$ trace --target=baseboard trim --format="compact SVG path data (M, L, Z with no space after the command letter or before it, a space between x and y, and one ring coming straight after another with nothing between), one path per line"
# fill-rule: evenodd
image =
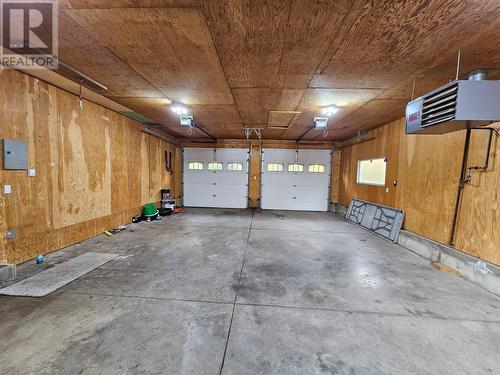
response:
M435 241L406 230L401 230L398 239L397 244L419 256L428 260L432 263L439 262L460 272L461 277L495 294L500 296L500 267L496 265L465 253L447 245ZM347 212L347 208L339 204L332 204L331 211L345 217Z
M462 252L456 249L416 234L405 230L401 230L398 241L398 244L408 250L432 262L439 262L460 272L461 276L470 281L495 294L500 295L500 267Z
M3 264L1 265L0 266L0 286L6 283L13 281L17 278L17 272L16 265L14 264Z

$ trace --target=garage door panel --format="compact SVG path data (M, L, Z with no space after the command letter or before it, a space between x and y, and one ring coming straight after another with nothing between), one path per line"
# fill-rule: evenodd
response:
M226 208L238 206L239 207L246 206L247 196L246 191L236 190L236 185L221 185L216 187L215 192L213 199L215 207L221 207Z
M276 197L283 196L292 197L293 195L293 191L291 187L285 187L279 186L267 185L266 187L266 191L265 198L272 197Z
M248 175L244 171L243 173L239 172L231 172L227 171L229 172L217 172L216 180L218 180L216 182L221 185L242 185L246 186L247 184Z
M292 184L291 182L283 178L282 173L264 173L262 177L262 186L291 186Z
M295 192L302 195L306 194L313 195L316 197L327 197L328 193L327 189L322 188L324 187L312 186L298 186L294 188L294 192Z
M309 211L324 211L324 205L320 204L317 201L313 202L305 201L297 197L292 198L282 196L280 197L263 199L263 204L265 204L266 209L281 210L286 210Z
M186 172L184 175L184 184L197 183L208 183L210 184L215 183L219 185L247 185L247 173L242 174L241 172L236 173L230 172L227 173L223 172L219 172L215 173L211 172L206 173L202 172Z
M215 192L213 185L205 184L196 184L192 183L194 184L184 185L184 194L185 198L184 201L184 205L189 206L197 206L201 204L206 201L208 202Z
M293 187L271 186L268 185L266 189L266 196L278 196L283 195L292 197L297 196L303 197L307 195L312 195L316 197L321 197L327 200L328 194L326 190L321 187L309 187L299 186Z
M241 190L238 185L220 185L198 184L192 184L185 186L184 192L186 197L184 205L189 206L210 207L231 208L236 207L243 208L246 206L247 195L245 191Z
M214 152L213 148L208 149L204 148L184 148L184 170L183 174L184 180L184 206L201 207L240 208L246 208L248 199L248 189L247 185L248 181L247 169L248 149L218 149ZM209 163L214 161L219 162L223 164L223 171L211 171L207 170ZM242 171L227 171L227 164L237 162L242 164ZM204 170L192 170L188 169L189 162L203 162Z
M184 173L184 181L183 179L184 184L199 183L197 184L203 183L207 184L216 182L216 180L213 175L213 173L209 173L200 171L193 172L189 171Z
M329 182L327 181L328 180L315 178L315 176L311 176L311 174L307 173L303 173L295 175L294 175L290 173L289 172L290 176L289 178L292 185L301 186L311 186L316 187L314 186L322 185L321 186Z
M217 185L207 184L192 183L194 184L187 185L184 187L184 191L185 195L191 194L199 196L209 196L217 193Z
M291 197L287 197L282 195L280 196L267 196L262 198L261 203L262 207L265 207L265 209L283 209L282 207L288 206L290 205ZM295 209L293 208L287 208L290 209Z
M263 163L261 208L266 209L299 210L314 211L327 211L329 202L329 192L331 161L331 152L328 150L301 150L271 149L263 149ZM267 167L268 163L283 163L283 172L268 172ZM288 172L288 165L292 163L304 164L304 172ZM324 173L319 173L308 172L309 164L322 164L324 167Z
M307 176L305 176L301 178L297 181L298 185L302 186L313 187L320 187L324 190L329 188L328 187L330 182L330 174L326 174L319 176L312 176L312 173L308 173Z
M294 192L294 196L302 201L307 202L317 202L318 205L323 206L328 205L328 192L321 188L301 187L297 187Z

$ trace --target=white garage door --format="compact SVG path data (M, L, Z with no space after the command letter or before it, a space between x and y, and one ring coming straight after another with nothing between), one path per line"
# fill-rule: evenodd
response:
M301 150L277 149L263 149L262 162L262 171L261 208L266 209L299 210L306 211L327 211L329 204L329 193L331 166L331 150Z
M240 208L246 208L248 200L248 149L241 149L185 148L183 155L183 175L184 205L190 207Z

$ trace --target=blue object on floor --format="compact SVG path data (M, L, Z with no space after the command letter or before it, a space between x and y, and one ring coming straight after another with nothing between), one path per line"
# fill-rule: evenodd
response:
M38 255L36 258L36 264L42 264L44 261L44 256L42 255Z

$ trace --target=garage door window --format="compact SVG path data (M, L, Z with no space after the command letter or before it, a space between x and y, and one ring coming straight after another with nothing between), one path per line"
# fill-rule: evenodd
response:
M208 163L208 170L211 171L222 171L223 169L223 163L221 162L212 162Z
M243 163L233 162L229 163L227 163L227 170L230 171L242 171L243 169Z
M304 165L299 163L291 163L289 164L288 165L288 172L303 172L304 170Z
M357 173L357 183L362 184L380 186L385 186L386 170L386 158L376 158L378 159L362 160L358 160Z
M283 167L284 169L283 163L268 163L267 166L267 172L283 172Z
M321 164L310 164L308 168L308 172L311 173L324 173L325 171L325 165Z
M189 162L188 165L188 170L203 170L204 168L204 164L202 162L198 162L196 161L194 162Z

